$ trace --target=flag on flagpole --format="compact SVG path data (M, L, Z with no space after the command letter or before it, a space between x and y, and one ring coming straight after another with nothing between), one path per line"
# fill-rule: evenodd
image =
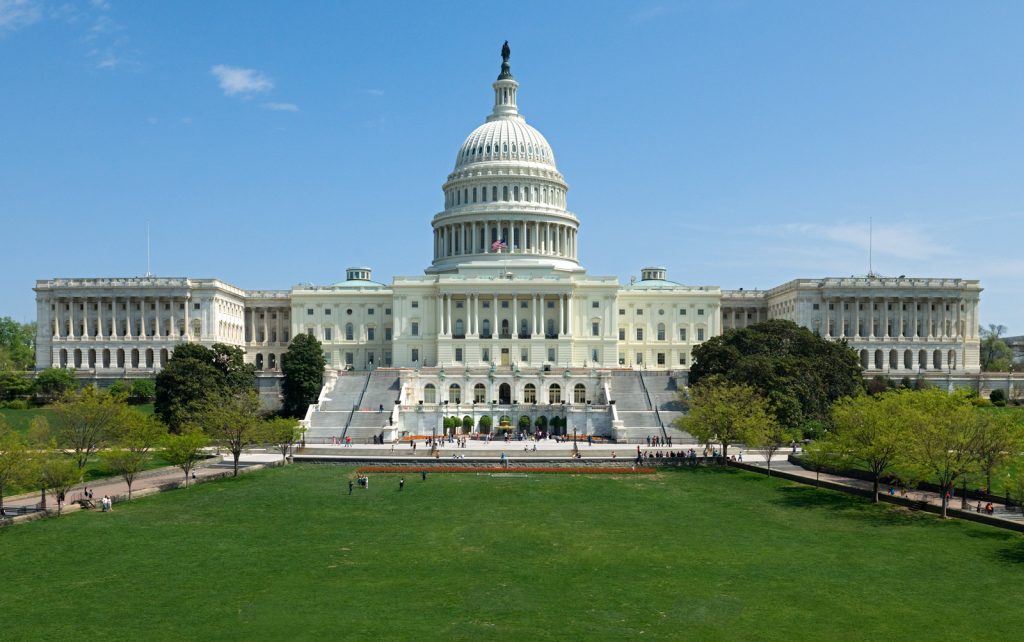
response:
M504 239L498 239L492 243L491 248L492 252L498 252L503 249L507 249L508 246Z

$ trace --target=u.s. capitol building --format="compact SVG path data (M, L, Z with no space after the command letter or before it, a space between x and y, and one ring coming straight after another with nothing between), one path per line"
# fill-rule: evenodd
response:
M37 368L61 367L99 378L138 376L159 370L180 342L221 343L238 346L268 381L279 371L281 356L296 333L310 333L323 343L329 369L326 388L310 417L313 427L359 424L360 416L352 407L389 409L400 426L415 433L424 411L447 403L453 414L518 413L515 408L557 407L563 414L583 413L586 431L601 433L635 424L667 425L676 378L689 368L694 347L723 331L770 319L789 319L828 338L845 339L859 354L866 372L901 377L936 371L965 374L979 371L979 281L955 278L855 277L793 280L769 290L721 290L718 286L677 284L664 267L641 267L640 278L623 285L616 277L590 276L578 261L580 218L568 209L567 186L548 141L518 113L518 87L506 59L494 84L493 112L463 141L443 188L444 208L431 219L431 264L421 276L396 276L389 285L373 281L370 267L347 268L344 282L320 285L302 284L285 291L243 290L216 279L140 277L55 279L37 281Z

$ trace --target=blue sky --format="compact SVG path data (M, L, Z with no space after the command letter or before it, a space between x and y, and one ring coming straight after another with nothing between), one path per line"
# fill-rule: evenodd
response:
M200 2L0 0L0 314L33 320L35 278L140 275L146 271L146 222L152 226L152 272L167 276L217 277L244 288L285 289L299 282L332 283L343 279L346 265L370 265L377 280L421 273L431 260L430 218L443 207L441 188L462 141L489 113L502 40L509 39L522 114L547 137L570 187L569 206L581 219L580 256L589 273L627 279L645 265L665 265L674 281L747 289L771 287L794 278L861 275L868 271L868 220L874 220L874 271L886 275L981 278L983 323L1004 323L1013 335L1024 333L1024 261L1019 240L1024 208L1024 2L863 2L444 2Z

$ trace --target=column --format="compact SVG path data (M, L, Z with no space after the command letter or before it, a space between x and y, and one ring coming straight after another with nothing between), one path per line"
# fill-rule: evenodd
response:
M515 339L518 338L518 297L513 293L511 302L512 312L512 319L511 338Z
M437 316L437 332L438 336L444 336L443 320L444 316L443 312L444 296L442 293L438 293L436 298Z
M451 315L452 299L451 293L445 296L445 336L450 336L452 333L452 317Z
M187 342L191 337L190 318L190 308L191 304L189 296L187 294L184 299L184 313L183 317L184 325L184 338Z
M559 298L559 308L558 331L558 335L560 339L563 336L565 331L564 322L565 295L560 293Z
M497 294L492 295L492 308L493 318L492 333L492 337L496 338L500 336L499 330L498 319L498 301Z
M566 321L567 327L567 335L571 337L573 334L574 319L573 314L573 298L574 298L572 294L567 294L567 317Z
M270 341L269 332L269 308L262 308L264 316L263 323L263 344L268 345ZM332 320L332 338L334 330Z

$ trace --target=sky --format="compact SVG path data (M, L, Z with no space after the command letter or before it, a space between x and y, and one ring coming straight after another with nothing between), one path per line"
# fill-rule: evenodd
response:
M343 281L345 266L371 266L378 281L422 273L432 259L431 217L443 208L442 188L462 141L490 112L502 41L509 40L520 111L548 140L569 186L568 206L580 219L579 255L589 274L627 279L645 265L665 266L672 281L734 289L770 288L795 278L881 274L982 280L981 322L1007 325L1008 334L1024 334L1024 261L1019 240L1024 211L1024 2L741 1L699 2L206 2L0 0L0 315L34 321L34 281L47 278L137 276L147 272L147 224L151 235L150 270L157 275L217 278L246 289L286 289L296 284Z

